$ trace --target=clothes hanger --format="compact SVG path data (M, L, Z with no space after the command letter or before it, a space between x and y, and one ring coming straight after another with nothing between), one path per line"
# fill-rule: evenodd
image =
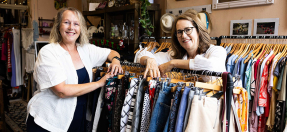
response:
M196 81L194 86L197 87L205 89L212 90L221 91L222 87L221 89L221 86L212 84L205 83ZM207 71L206 71L206 75L210 74L211 75L211 71L210 73ZM203 76L205 71L204 70L202 74Z

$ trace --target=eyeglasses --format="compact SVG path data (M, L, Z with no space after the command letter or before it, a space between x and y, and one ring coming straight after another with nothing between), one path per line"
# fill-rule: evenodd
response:
M188 27L184 28L184 30L177 30L175 34L176 37L180 37L184 34L182 33L185 32L185 34L189 35L193 32L193 28L196 28L194 27Z

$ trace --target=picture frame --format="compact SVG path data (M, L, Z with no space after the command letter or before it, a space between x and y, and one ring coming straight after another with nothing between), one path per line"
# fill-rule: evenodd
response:
M266 19L254 19L254 24L253 35L256 36L274 36L278 35L279 19L280 18L268 18Z
M252 24L252 19L247 19L249 20L231 20L230 25L230 36L251 36Z
M235 0L228 2L220 2L220 0L212 0L212 9L225 9L230 8L245 7L250 6L263 5L274 4L274 0Z

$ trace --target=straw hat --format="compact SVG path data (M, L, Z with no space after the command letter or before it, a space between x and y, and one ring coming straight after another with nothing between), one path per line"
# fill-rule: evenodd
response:
M165 13L167 14L164 14L161 18L160 22L161 28L163 31L163 32L167 33L171 33L172 27L175 20L175 16L174 15L170 13Z
M208 33L212 32L211 31L211 24L209 23L212 23L208 21L208 17L209 17L206 13L202 12L200 13L198 13L200 19L207 29Z

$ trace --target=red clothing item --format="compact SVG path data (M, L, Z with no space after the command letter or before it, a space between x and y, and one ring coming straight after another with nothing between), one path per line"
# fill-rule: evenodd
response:
M268 93L267 95L268 91L267 93L268 83L268 71L270 64L270 60L272 60L275 56L276 55L272 54L265 64L264 67L261 79L261 85L259 97L259 103L258 101L259 106L266 107L267 105L267 101L268 95L267 97Z
M7 57L8 55L7 63L8 61L7 66L7 70L8 72L12 72L12 66L11 59L12 47L13 39L12 35L8 32L6 32L4 36L5 39L7 39Z
M7 44L6 43L2 43L2 47L1 58L2 61L6 61L7 59Z

